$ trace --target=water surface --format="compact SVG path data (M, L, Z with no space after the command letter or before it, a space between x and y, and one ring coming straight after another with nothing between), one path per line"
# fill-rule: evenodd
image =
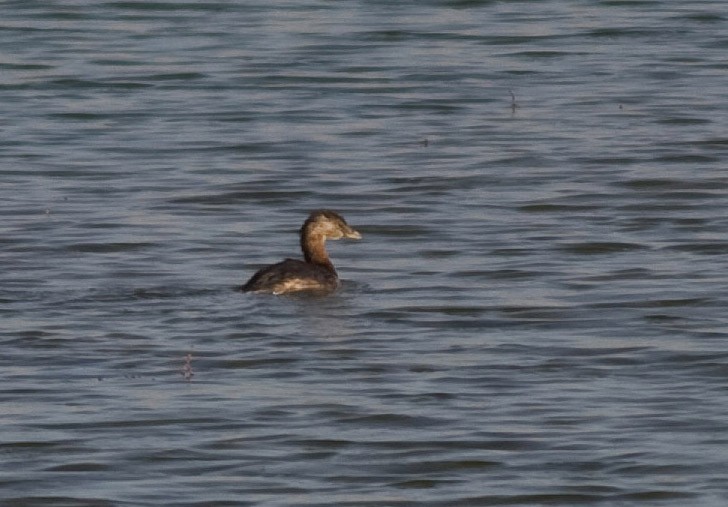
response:
M569 1L281 2L75 2L5 1L0 28L0 199L1 427L0 503L11 505L290 505L381 506L412 505L724 505L728 496L727 279L728 108L725 7L720 1ZM234 291L259 267L298 254L297 230L311 209L339 210L365 238L329 245L344 286L326 298L255 296Z

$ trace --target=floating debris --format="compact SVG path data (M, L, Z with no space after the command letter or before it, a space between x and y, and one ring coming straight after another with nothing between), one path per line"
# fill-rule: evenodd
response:
M516 110L519 106L516 101L516 97L513 91L509 89L509 93L511 97L511 109L513 114L515 114Z
M191 364L192 356L189 352L185 357L185 363L180 371L182 375L186 381L190 381L194 374Z

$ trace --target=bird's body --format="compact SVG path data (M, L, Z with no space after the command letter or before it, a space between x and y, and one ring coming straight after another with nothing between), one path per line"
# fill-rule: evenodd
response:
M256 272L242 288L243 292L259 292L281 294L302 291L331 292L339 286L338 275L326 252L325 243L328 238L334 240L342 238L360 239L361 235L347 224L341 215L329 210L320 210L312 213L303 225L300 232L301 247L304 255L304 260L286 259L280 262L263 268Z

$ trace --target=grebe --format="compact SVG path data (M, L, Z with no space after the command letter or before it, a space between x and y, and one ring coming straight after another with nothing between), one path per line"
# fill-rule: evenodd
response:
M301 291L331 292L338 287L339 281L337 273L326 252L325 243L327 239L336 240L341 238L360 239L362 235L347 224L343 217L330 210L313 211L300 229L300 242L305 260L286 259L281 262L263 268L256 272L242 288L242 292L255 292L279 294Z

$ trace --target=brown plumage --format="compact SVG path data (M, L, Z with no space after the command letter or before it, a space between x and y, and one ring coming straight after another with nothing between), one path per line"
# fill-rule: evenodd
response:
M245 292L263 292L279 294L301 291L331 292L339 286L338 275L325 249L325 243L327 239L335 240L343 238L360 239L361 235L347 224L342 216L330 210L313 211L300 229L300 242L305 260L288 259L258 270L241 289Z

